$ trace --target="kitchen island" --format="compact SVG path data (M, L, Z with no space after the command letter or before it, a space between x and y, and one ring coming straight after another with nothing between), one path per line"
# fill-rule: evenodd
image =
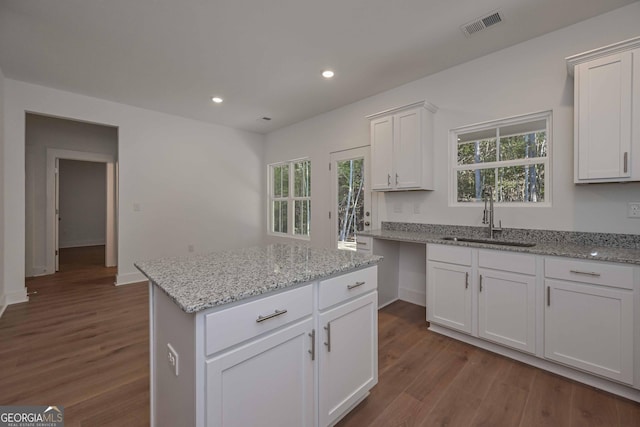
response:
M382 257L300 245L277 244L178 258L167 258L137 263L136 267L150 279L151 422L153 426L321 426L332 425L363 399L377 382L377 264Z

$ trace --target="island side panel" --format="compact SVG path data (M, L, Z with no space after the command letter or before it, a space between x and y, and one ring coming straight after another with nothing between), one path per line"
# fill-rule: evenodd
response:
M152 399L156 399L151 405L153 412L154 427L195 426L196 405L195 366L195 315L183 312L161 289L154 285L152 294L153 304L152 312L153 350L151 356L152 378ZM168 343L172 346L178 354L178 376L168 361Z

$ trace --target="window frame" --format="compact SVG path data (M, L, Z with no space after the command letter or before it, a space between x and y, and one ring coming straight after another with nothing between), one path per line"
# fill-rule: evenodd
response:
M493 169L516 166L523 166L540 164L544 165L544 182L545 200L541 202L495 202L495 206L506 207L530 207L543 208L552 206L552 146L553 110L537 112L521 115L459 127L449 130L449 207L477 207L484 206L483 201L467 202L458 202L458 171L466 170ZM495 130L499 142L500 135L497 130L502 127L541 120L546 120L547 153L546 157L541 157L480 163L473 163L465 165L458 165L458 135L474 132L490 130Z
M284 237L308 241L311 241L311 209L308 213L309 234L305 235L295 233L295 203L298 201L307 201L311 202L311 187L309 187L309 196L295 197L295 164L307 161L311 164L311 159L306 157L291 160L267 164L267 234L271 236ZM274 168L285 165L288 165L288 193L286 197L275 197L274 194L273 184ZM287 233L273 231L273 212L274 214L273 204L276 201L287 201Z

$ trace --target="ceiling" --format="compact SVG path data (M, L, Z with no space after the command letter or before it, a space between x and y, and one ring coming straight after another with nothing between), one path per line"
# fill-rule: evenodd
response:
M634 2L629 0L363 0L56 0L0 0L0 66L6 77L177 115L261 133L266 133L557 29ZM459 26L498 9L505 21L467 38ZM336 76L329 81L319 75L326 67L335 70ZM210 102L213 95L224 97L222 105Z

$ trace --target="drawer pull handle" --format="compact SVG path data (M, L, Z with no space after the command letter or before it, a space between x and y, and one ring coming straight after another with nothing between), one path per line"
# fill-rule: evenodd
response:
M307 351L311 354L311 360L314 361L315 359L315 329L312 329L312 332L308 334L311 339L311 349Z
M259 323L265 321L284 314L287 313L287 309L282 310L278 310L276 309L274 313L265 316L259 315L255 322Z
M550 286L547 286L547 306L550 306L551 294L551 290Z
M327 346L327 351L330 352L331 350L331 334L330 321L324 328L327 332L327 342L323 343Z
M390 180L391 180L391 176L392 175L388 174L388 184L386 185L390 186L391 185Z
M479 290L481 293L483 288L482 284L483 280L483 276L481 275L480 274L479 281Z
M367 243L368 242L358 241L356 243L358 246L363 245L365 245L366 247Z
M352 289L356 288L365 284L365 281L361 281L359 282L354 283L356 284L351 284L347 286L348 290L352 290Z
M465 289L468 289L469 283L469 279L468 281L469 275L469 274L467 271L465 274Z
M587 275L595 277L600 277L601 275L600 273L594 272L584 271L574 270L570 270L571 273L578 274Z
M623 161L623 172L626 173L628 172L628 152L624 152Z

